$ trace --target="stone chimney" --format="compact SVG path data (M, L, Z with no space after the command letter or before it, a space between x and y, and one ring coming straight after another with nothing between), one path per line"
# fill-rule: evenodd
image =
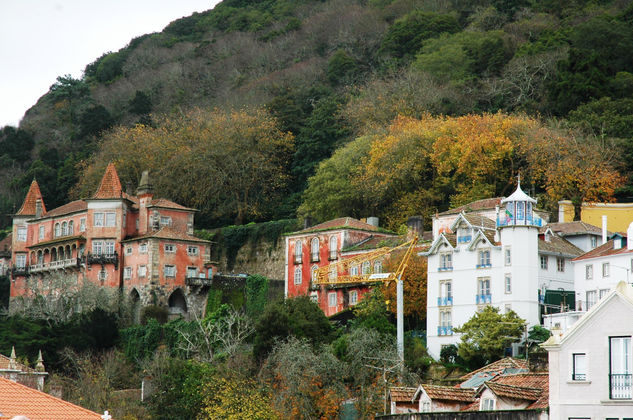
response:
M153 194L153 187L150 182L149 177L149 172L144 170L136 192L139 202L139 235L145 234L149 231L150 218L147 207L152 204Z
M41 198L37 198L35 202L35 218L40 219L43 213L43 209L42 200Z

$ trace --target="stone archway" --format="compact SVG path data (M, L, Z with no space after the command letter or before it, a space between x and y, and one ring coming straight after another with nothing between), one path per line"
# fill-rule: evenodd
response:
M133 323L136 324L140 323L141 304L140 299L140 295L137 289L135 287L130 293L130 300L132 319Z
M169 311L170 315L177 315L186 316L187 312L187 305L186 298L181 288L176 288L171 294L168 299Z

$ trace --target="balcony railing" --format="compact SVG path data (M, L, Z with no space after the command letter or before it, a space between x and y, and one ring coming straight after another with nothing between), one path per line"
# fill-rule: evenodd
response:
M438 271L452 271L453 269L452 265L450 266L440 266L438 269Z
M76 258L53 261L46 263L40 263L29 266L29 271L32 273L60 269L79 267L81 260Z
M104 265L105 264L111 264L115 265L115 268L118 268L118 255L116 251L114 253L108 254L104 253L100 254L96 254L88 253L87 256L87 265L98 264Z
M15 265L11 268L11 272L12 276L25 276L29 274L28 266L15 266Z
M478 294L480 295L476 295L476 304L490 304L491 302L491 294Z
M633 374L609 374L610 386L610 399L631 399L633 395L632 390L633 381L632 380Z
M201 287L210 286L214 283L213 282L212 278L187 276L185 279L185 284L188 286L197 286Z
M453 333L452 326L438 326L438 336L443 336L452 335Z
M453 303L453 298L451 297L438 297L438 306L451 306Z

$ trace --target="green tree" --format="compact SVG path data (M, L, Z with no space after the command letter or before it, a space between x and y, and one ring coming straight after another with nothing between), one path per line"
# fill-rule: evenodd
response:
M79 130L79 137L98 136L104 131L110 128L114 123L114 119L105 107L101 105L95 105L88 108L80 115L79 120L80 127Z
M129 102L129 111L132 113L140 116L145 115L150 113L152 109L152 105L150 97L146 93L142 91L137 90L133 98Z
M355 59L350 56L345 50L339 49L331 56L328 62L326 74L329 80L333 85L346 84L353 81L359 70L358 68L358 64Z
M486 306L483 310L477 313L459 328L453 328L456 332L461 333L461 340L458 346L458 355L472 367L480 364L484 365L502 358L505 350L511 343L521 341L527 321L522 319L513 311L503 314L499 314L499 308L492 306Z

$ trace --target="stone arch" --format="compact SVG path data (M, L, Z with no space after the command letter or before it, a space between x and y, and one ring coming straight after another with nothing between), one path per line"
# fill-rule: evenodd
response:
M136 324L140 323L140 317L141 307L140 294L136 288L133 288L129 294L131 311L132 315L132 321Z
M70 245L66 245L65 250L65 259L67 260L72 258L71 248Z
M39 265L43 264L44 260L44 254L42 250L38 250L37 253L37 264Z
M180 315L184 316L187 312L187 305L186 298L181 288L176 288L170 295L168 300L169 310L170 314L176 315Z
M57 261L57 250L56 248L52 248L51 251L51 261Z
M73 235L74 233L74 223L71 219L68 224L68 233L69 235Z

